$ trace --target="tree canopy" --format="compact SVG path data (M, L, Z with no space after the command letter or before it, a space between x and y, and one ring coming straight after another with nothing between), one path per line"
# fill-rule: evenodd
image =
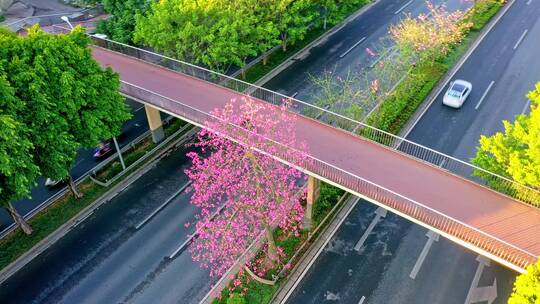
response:
M199 234L190 248L194 260L200 262L203 267L209 268L211 275L222 275L246 249L249 245L265 231L267 243L267 256L272 264L280 258L280 249L276 247L273 236L273 228L278 226L291 233L296 233L303 217L303 211L300 201L302 193L298 181L302 176L298 170L281 163L268 155L279 155L293 163L301 163L306 161L305 150L295 137L295 116L289 113L286 106L280 108L269 105L265 105L246 99L239 104L232 102L212 113L220 120L206 122L208 127L200 132L198 146L202 148L202 153L188 153L193 165L186 173L192 182L193 192L190 202L200 208L196 225ZM238 144L224 137L223 134L235 140ZM224 208L214 216L215 211Z
M509 299L508 304L540 304L540 261L533 265L527 268L527 272L517 277L517 278L514 284L514 289L512 294Z
M149 5L149 1L143 0L103 0L102 2L105 10L112 15L111 17L98 23L98 32L106 34L110 39L124 43L133 43L133 34L135 27L135 15L144 13Z
M283 49L304 37L310 27L321 23L322 6L328 7L324 15L337 20L338 12L365 3L365 0L327 0L323 1L305 0L241 0L237 1L219 0L169 0L153 2L147 11L136 15L134 42L147 45L170 56L193 63L224 71L231 65L242 67L248 57L259 55L281 42Z
M70 170L74 163L77 150L81 147L93 148L101 140L108 139L120 133L123 122L130 118L130 114L124 102L124 98L119 93L119 77L109 69L103 70L92 57L91 51L87 47L89 40L82 28L77 28L68 35L52 35L44 33L36 26L29 30L27 36L23 37L4 31L0 32L0 95L10 97L1 99L0 112L11 117L16 122L13 126L21 126L21 134L26 134L32 146L28 148L34 164L39 168L42 175L55 180L60 180L70 177Z
M503 121L504 128L504 132L499 132L489 137L482 135L480 139L480 146L478 147L476 156L472 160L473 163L489 171L505 176L509 177L522 184L529 186L540 190L540 83L538 83L533 91L528 94L528 97L531 101L531 112L527 115L518 115L514 123L507 121ZM483 176L482 172L477 172L476 175Z

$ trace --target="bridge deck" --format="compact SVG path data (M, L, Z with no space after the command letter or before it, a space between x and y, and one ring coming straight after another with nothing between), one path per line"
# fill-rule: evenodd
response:
M307 143L311 156L391 190L461 222L478 229L494 237L531 254L525 263L510 259L504 253L505 248L490 248L484 243L473 244L474 250L477 246L483 254L485 249L489 254L515 265L520 269L533 262L540 254L540 209L532 207L425 163L377 144L310 119L299 117L297 129L297 139ZM221 107L230 99L240 97L239 93L120 54L99 48L93 48L93 56L103 66L109 66L120 74L122 80L160 94L206 112ZM437 222L430 222L423 211L400 210L399 202L394 202L389 207L441 231L461 239L458 227L437 226ZM314 173L341 185L346 182L334 174L327 174L321 171ZM378 196L371 199L387 202ZM361 189L348 189L362 193Z

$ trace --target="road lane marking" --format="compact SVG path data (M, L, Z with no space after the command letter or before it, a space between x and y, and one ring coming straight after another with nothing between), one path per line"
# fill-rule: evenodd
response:
M494 85L495 81L491 81L491 82L481 97L478 103L475 108L477 110L480 106L487 95L492 87Z
M409 127L405 127L405 131L400 132L402 138L407 138L414 128L418 123L424 116L441 94L458 71L462 68L465 63L476 50L485 38L491 31L495 25L497 25L501 18L506 15L508 11L517 1L512 1L503 7L500 13L499 13L486 25L487 27L483 30L481 35L477 38L473 44L461 58L458 62L453 68L447 76L447 78L442 82L438 88L434 88L436 93L428 100L423 102L428 104L423 108L420 113Z
M183 251L192 241L196 236L197 238L200 232L201 231L197 230L192 234L187 236L187 239L173 252L168 256L169 259L173 259L176 255ZM224 204L223 204L211 215L210 220L212 221L216 216L222 212L226 205Z
M468 303L476 303L480 302L484 303L487 302L488 304L492 304L497 297L497 282L495 277L492 285L483 287L479 287L475 288L469 300L470 302Z
M532 100L527 100L527 101L524 106L522 112L521 110L521 114L525 114L525 112L529 109L531 101Z
M393 13L396 15L402 12L405 8L411 4L414 0L410 0L399 9L395 12Z
M375 217L370 224L367 229L362 236L353 249L359 252L367 238L381 218L385 217L387 213L387 210L383 208L380 207L379 206L375 212L376 216Z
M359 302L357 303L359 304L363 304L366 298L364 297L366 296L362 296Z
M526 5L530 5L532 1L533 0L528 0L526 3Z
M513 49L516 50L528 32L528 29L525 29L524 31L514 46Z
M482 273L485 266L490 266L490 260L485 257L478 255L476 259L479 263L474 276L469 290L466 298L464 304L469 304L471 303L471 299L480 279Z
M360 199L360 197L351 196L354 201L351 207L347 211L343 217L337 224L331 232L329 236L310 261L306 267L302 272L293 285L289 290L285 296L279 303L285 303L292 294L304 277L308 271L328 244L344 221L352 211Z
M430 230L426 233L426 235L428 239L425 244L412 270L410 274L410 278L414 280L416 277L433 243L434 242L438 242L439 238L438 234Z
M157 208L149 215L135 226L136 231L137 230L141 228L143 226L152 218L158 213L168 204L176 197L186 189L191 183L191 181L189 181L185 184L178 190L172 195L162 204Z
M343 58L344 57L349 53L356 47L366 39L368 37L364 37L362 38L346 51L342 54L338 57L340 58Z

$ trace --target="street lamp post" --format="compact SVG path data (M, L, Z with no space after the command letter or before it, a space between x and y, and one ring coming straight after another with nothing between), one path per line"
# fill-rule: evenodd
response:
M120 162L123 169L124 171L126 168L126 166L123 159L122 153L118 144L116 137L113 137L113 140L116 150L117 151Z
M69 20L70 19L66 16L61 16L60 18L64 21L69 25L71 29L74 29L74 27Z

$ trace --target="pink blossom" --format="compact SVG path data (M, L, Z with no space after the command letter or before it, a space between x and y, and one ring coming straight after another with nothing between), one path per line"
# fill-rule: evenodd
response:
M290 163L307 163L306 146L295 139L296 115L289 111L290 103L286 101L282 106L276 106L255 102L248 97L239 101L233 100L223 108L214 110L212 114L216 119L206 122L206 128L199 131L197 147L206 152L187 154L192 161L192 167L185 171L192 182L193 193L191 203L199 208L196 225L198 236L189 247L193 260L199 262L203 268L209 269L211 276L222 275L244 252L252 242L262 235L264 230L273 227L279 227L285 231L297 233L303 217L303 209L300 203L300 197L304 194L297 182L303 176L301 172L274 159L271 155L276 155ZM252 266L255 272L265 274L262 262ZM215 213L222 206L221 212Z

